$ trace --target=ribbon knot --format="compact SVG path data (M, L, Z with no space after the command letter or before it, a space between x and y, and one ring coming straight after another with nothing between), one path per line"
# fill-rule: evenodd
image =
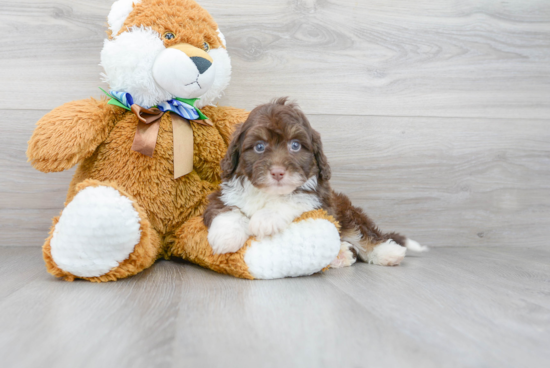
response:
M125 109L133 112L138 119L138 124L136 128L136 132L132 146L132 150L153 158L153 156L160 127L161 118L167 111L176 114L172 116L173 132L174 156L174 178L176 179L191 172L193 168L193 132L189 121L208 126L213 126L209 119L197 108L194 105L198 99L184 99L178 98L167 101L160 104L155 107L147 108L135 104L133 98L130 93L111 91L108 93L100 88L107 96L111 98L108 103Z
M133 143L132 150L143 154L150 157L153 157L155 147L158 136L158 132L160 127L160 120L165 113L157 108L147 109L135 104L130 107L132 112L136 115L139 121Z

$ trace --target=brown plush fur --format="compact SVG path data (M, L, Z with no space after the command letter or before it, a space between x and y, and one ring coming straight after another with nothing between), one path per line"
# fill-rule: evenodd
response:
M170 256L175 232L190 218L201 215L206 207L207 196L216 189L220 181L220 160L224 155L234 126L245 120L248 115L246 111L229 107L207 107L202 110L214 123L213 127L192 123L194 135L194 172L174 181L173 177L173 140L170 113L165 114L162 119L154 157L151 158L130 150L137 125L137 117L124 109L108 105L106 100L99 101L91 99L66 104L52 111L40 120L30 141L27 154L33 166L44 172L61 171L82 160L71 182L66 201L67 205L81 189L91 182L114 187L132 200L142 219L142 226L149 228L155 233L155 241L151 244L146 242L147 232L142 237L143 247L153 247L154 256L146 255L147 260L132 261L136 253L117 269L99 278L91 278L90 281L107 281L133 275L152 264L159 256ZM56 276L70 280L74 277L58 269L51 258L49 246L51 234L43 248L48 270ZM138 254L140 247L135 247ZM56 217L52 230L57 222Z
M106 104L105 100L90 99L71 102L55 109L39 121L28 146L27 155L29 160L36 169L45 172L58 172L69 169L84 159L92 155L98 146L105 140L116 123L124 114L125 110Z
M201 49L205 41L213 48L224 47L216 31L218 27L212 16L201 7L194 0L143 0L141 3L134 5L134 10L126 20L119 34L125 31L135 25L140 25L147 28L150 28L162 35L169 31L176 36L171 40L164 40L166 48L181 43L187 43ZM182 7L186 9L185 14L181 14ZM113 37L109 30L108 35Z

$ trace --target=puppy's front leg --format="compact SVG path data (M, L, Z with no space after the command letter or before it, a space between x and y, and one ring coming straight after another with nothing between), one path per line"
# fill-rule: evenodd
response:
M299 211L294 208L287 206L269 206L258 211L252 215L249 224L249 230L251 234L255 235L259 238L261 238L275 234L280 232L290 225L294 219L300 215L302 211Z
M213 250L213 254L222 254L236 252L242 247L250 236L249 230L249 219L239 210L235 208L229 211L218 214L212 221L209 228L208 236L208 240Z

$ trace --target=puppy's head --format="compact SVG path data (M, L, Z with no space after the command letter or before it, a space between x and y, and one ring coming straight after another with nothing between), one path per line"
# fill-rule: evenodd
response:
M307 185L310 189L314 188L316 183L330 180L330 170L326 157L323 152L320 136L311 126L308 120L296 104L288 103L286 98L281 98L271 103L259 106L252 111L247 120L237 130L234 135L222 164L222 174L224 181L236 177L246 177L256 187L268 193L284 195L291 193L303 185L311 179L312 186Z

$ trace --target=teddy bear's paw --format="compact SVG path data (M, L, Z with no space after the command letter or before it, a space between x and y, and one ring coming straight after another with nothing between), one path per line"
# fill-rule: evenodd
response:
M259 238L263 238L275 234L279 233L288 227L292 221L292 218L289 218L280 213L270 209L262 209L257 212L251 217L249 225L249 232Z
M400 245L390 239L383 243L377 245L367 257L368 263L385 266L398 266L404 258L406 253L407 248Z
M341 242L341 246L340 251L338 255L331 263L331 268L339 268L348 267L352 265L356 262L357 257L357 253L355 253L352 245L348 242L343 241L345 242Z
M311 275L324 269L337 257L340 249L340 236L334 224L325 219L311 219L298 222L294 222L281 232L266 238L252 241L250 246L246 251L244 258L250 274L257 279L271 279Z
M214 218L208 232L208 240L212 249L214 254L221 254L237 252L245 243L249 236L248 228L249 226L249 219L236 209L219 215Z
M51 256L59 268L76 276L83 277L95 277L103 275L119 265L123 261L134 251L134 247L140 242L141 235L139 214L134 208L130 199L122 195L115 188L105 186L87 187L79 192L63 211L58 223L56 224L51 242Z

